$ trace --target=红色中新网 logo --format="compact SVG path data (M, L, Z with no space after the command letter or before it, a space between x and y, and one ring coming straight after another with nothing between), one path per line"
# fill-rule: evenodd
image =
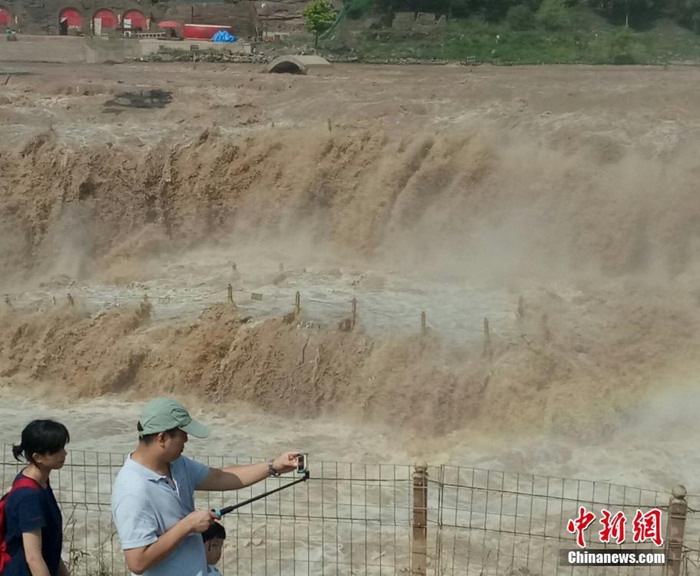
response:
M630 524L624 512L620 510L613 515L608 509L602 509L599 519L598 542L606 544L611 543L622 544L628 541L628 533L631 527L631 541L636 544L651 543L660 548L663 544L663 540L661 532L661 511L657 509L652 509L646 512L637 509ZM580 506L576 518L570 519L567 524L567 531L575 536L577 545L581 548L587 548L586 531L595 526L596 514L592 511L587 510L585 506Z

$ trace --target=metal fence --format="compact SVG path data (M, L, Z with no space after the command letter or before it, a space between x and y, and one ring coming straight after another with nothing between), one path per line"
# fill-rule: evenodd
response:
M223 518L228 535L219 568L225 576L278 574L291 575L490 575L523 576L566 574L700 575L700 519L684 498L675 498L675 507L669 516L670 494L611 484L450 466L430 467L324 462L314 462L309 481L260 500ZM67 464L52 477L52 485L64 513L65 555L73 576L99 576L128 574L110 514L111 485L126 455L71 450ZM623 511L630 522L637 510L658 509L662 511L664 551L676 544L677 561L668 567L569 567L559 565L560 549L575 548L575 536L567 531L567 522L575 517L581 505L592 511ZM245 489L227 493L197 493L197 507L213 509L240 502L290 481L290 478L270 479ZM21 467L12 459L10 446L3 446L1 484L5 490ZM213 467L250 463L253 459L194 458ZM596 543L598 527L590 527L585 536L594 547L613 549L617 546ZM623 547L653 548L650 544L630 545L631 535Z

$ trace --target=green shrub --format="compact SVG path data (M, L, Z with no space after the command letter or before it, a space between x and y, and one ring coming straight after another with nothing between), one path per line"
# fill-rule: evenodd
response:
M506 17L506 23L512 30L519 31L529 30L535 27L536 24L534 12L526 5L522 4L511 7L508 11Z
M537 11L536 18L537 22L545 29L551 31L568 29L572 27L573 21L571 10L566 4L565 0L544 0Z

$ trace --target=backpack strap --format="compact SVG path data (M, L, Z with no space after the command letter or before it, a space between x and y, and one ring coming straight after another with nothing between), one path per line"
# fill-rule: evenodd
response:
M6 527L5 510L7 496L16 489L27 488L34 490L40 490L41 486L34 480L23 475L19 475L14 481L9 491L0 498L0 574L4 573L7 566L11 559L8 553L5 531Z
M41 486L34 480L23 475L20 478L16 479L13 483L10 491L21 488L29 488L37 490L41 489Z
M0 499L0 501L4 501L15 489L25 488L29 488L35 490L40 490L41 486L34 480L23 475L14 481L11 487Z

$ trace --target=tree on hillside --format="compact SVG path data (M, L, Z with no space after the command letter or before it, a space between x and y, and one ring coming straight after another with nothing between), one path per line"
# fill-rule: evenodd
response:
M318 39L320 35L331 27L335 21L336 14L334 9L329 0L312 0L306 7L303 12L307 30L315 36L315 45L318 46Z
M666 8L667 13L681 24L690 28L697 33L700 31L700 0L677 0L667 3Z
M397 12L431 12L451 18L469 18L482 19L488 22L505 22L513 29L529 29L532 25L531 13L536 15L536 22L542 27L549 30L575 29L578 16L585 15L584 7L588 7L607 19L611 23L631 28L645 27L662 17L670 18L683 26L690 28L700 33L700 0L495 0L353 0L363 5L361 10L356 10L359 16L371 12L375 14L390 15Z
M562 30L570 28L573 22L570 10L565 0L543 0L537 12L536 17L538 23L546 30Z
M660 9L667 5L671 5L669 1L655 0L597 0L593 3L601 9L609 19L620 23L624 22L625 27L629 28L630 22L637 23L646 21L652 17Z
M528 30L534 28L536 23L534 14L530 7L525 4L520 4L510 7L506 16L506 23L512 30L521 31Z

